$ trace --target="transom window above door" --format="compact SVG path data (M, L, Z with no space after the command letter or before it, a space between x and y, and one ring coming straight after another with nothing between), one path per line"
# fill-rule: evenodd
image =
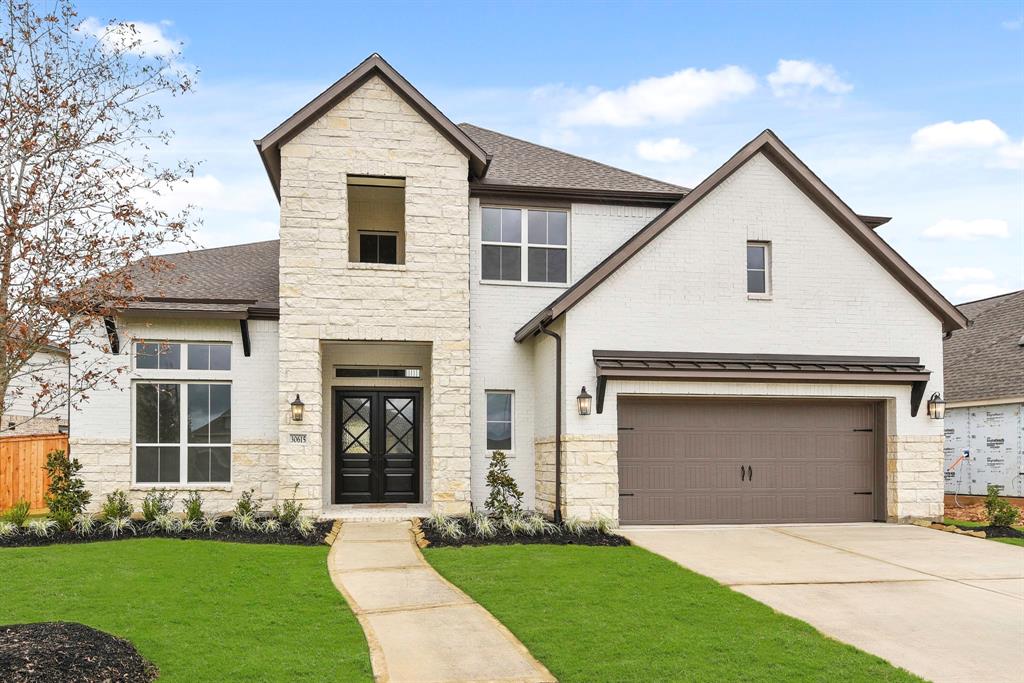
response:
M482 252L481 276L484 281L545 283L564 284L568 283L568 246L569 238L568 211L495 207L482 207Z

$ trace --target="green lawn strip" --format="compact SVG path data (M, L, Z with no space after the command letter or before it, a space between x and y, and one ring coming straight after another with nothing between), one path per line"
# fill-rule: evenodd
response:
M920 680L878 658L824 636L810 626L638 547L614 548L536 545L425 549L427 560L444 576L463 589L501 620L560 681L654 681L658 680L751 681Z
M989 522L964 521L946 518L943 522L948 525L954 525L959 527L968 529L988 526ZM1018 538L988 538L985 540L990 540L1006 544L1017 546L1024 547L1024 539ZM1024 526L1014 526L1014 528L1024 532Z
M0 624L59 620L80 622L128 639L161 670L160 681L193 681L372 680L367 644L359 624L329 579L326 563L327 547L262 545L168 539L135 540L0 550Z
M1024 547L1024 539L1020 538L993 538L988 540L992 540L994 541L1012 545Z

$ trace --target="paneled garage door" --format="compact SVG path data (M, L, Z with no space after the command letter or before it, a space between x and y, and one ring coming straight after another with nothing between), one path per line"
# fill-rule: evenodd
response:
M869 521L884 517L884 502L880 500L884 474L880 461L879 403L838 401L636 398L618 397L620 516L622 524L772 523Z

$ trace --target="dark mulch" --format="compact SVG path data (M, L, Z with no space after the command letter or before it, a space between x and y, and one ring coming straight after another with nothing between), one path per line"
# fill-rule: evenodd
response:
M328 521L316 522L312 533L305 538L293 529L287 528L271 535L257 531L248 532L230 528L230 518L222 518L220 530L212 534L200 531L192 533L176 533L170 534L146 529L145 522L133 521L132 525L135 530L135 534L127 530L120 536L112 538L110 532L102 528L102 524L97 524L97 529L91 535L84 537L72 532L56 532L48 537L39 537L29 534L27 528L13 538L0 539L0 547L23 547L81 543L154 537L175 538L186 540L206 540L241 543L267 544L304 545L312 546L322 544L334 522Z
M467 524L461 519L460 522L465 532L462 538L454 540L443 537L432 528L427 520L420 520L425 539L429 541L431 547L450 547L531 544L561 545L600 546L630 546L629 540L616 534L602 533L595 530L588 530L579 535L572 534L562 529L559 534L529 535L520 533L514 535L501 528L493 538L480 538L469 533Z
M58 622L41 623L0 626L0 680L15 683L42 682L51 683L134 682L145 683L155 680L158 674L157 668L141 656L130 642L78 623Z
M1019 538L1024 539L1024 531L1008 526L975 526L969 527L956 525L960 528L972 531L981 531L985 532L987 538Z

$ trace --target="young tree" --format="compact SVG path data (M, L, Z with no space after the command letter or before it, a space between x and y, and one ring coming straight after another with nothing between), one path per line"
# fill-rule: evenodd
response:
M166 244L187 241L191 213L187 208L173 216L160 208L160 197L193 175L193 166L183 160L164 164L154 158L157 148L167 146L172 132L161 126L161 100L191 91L194 77L163 44L158 50L132 23L80 21L70 0L27 1L0 0L0 273L0 413L27 391L36 416L81 399L88 390L113 380L117 369L102 360L83 365L77 357L71 377L57 355L48 363L39 351L56 346L70 348L70 341L103 347L106 338L93 332L136 297L134 279L165 268L159 258L140 259Z

